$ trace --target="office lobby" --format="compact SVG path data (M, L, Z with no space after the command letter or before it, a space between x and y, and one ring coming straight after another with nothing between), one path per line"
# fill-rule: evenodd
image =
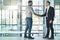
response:
M55 15L53 24L54 32L54 39L43 38L43 36L47 35L46 34L46 17L40 17L33 14L32 16L33 22L31 34L32 38L33 37L35 38L33 39L24 38L24 34L26 26L26 19L25 21L26 17L26 14L25 16L26 10L27 5L28 7L28 1L30 0L0 0L0 40L60 40L60 0L31 0L33 3L32 7L33 7L34 12L38 14L44 14L46 7L45 9L45 5L46 1L50 1L52 3L50 4L53 8L54 6L55 11ZM50 31L50 35L49 38L51 36L51 32ZM28 34L28 33L27 32L27 34Z

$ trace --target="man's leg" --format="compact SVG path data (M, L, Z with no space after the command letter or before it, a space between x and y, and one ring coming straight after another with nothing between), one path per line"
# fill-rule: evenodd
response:
M47 32L46 37L48 38L49 37L49 33L50 31L48 27L47 28Z
M31 36L31 32L32 26L32 18L29 23L30 24L29 27L29 36Z
M51 23L50 26L51 34L51 38L55 39L54 38L54 34L53 23Z
M46 36L42 38L49 38L49 30L50 32L49 27L49 22L50 21L46 20L46 24L47 32Z
M26 19L26 27L24 37L27 37L27 32L29 28L29 21L30 20Z
M47 19L47 32L46 37L49 37L49 31L50 33L49 26L49 21Z
M29 38L29 39L33 39L35 38L31 37L31 33L32 25L32 18L29 22L30 26L29 24L29 36L28 34Z

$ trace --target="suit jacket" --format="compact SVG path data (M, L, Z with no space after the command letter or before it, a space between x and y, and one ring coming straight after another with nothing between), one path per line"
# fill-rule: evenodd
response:
M52 20L53 21L54 20L55 12L54 8L50 6L49 10L48 11L48 15L47 20ZM46 12L42 15L40 16L46 16L47 12Z

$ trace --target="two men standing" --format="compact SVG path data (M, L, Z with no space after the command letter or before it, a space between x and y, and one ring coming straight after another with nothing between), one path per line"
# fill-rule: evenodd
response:
M55 12L54 8L50 6L50 2L48 0L46 3L46 12L42 15L34 13L32 6L32 1L29 1L28 3L28 7L26 9L26 28L24 37L26 38L33 39L35 38L31 37L31 32L33 20L32 22L32 14L34 14L38 16L42 16L40 17L46 16L46 23L47 33L45 37L42 38L55 39L54 38L54 33L53 24L55 13ZM49 33L51 30L51 37L49 38ZM27 34L27 30L28 32L28 37Z

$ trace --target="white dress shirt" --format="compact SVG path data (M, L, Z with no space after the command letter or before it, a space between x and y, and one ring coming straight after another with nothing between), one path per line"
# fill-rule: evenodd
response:
M48 13L50 6L49 6L45 9L47 9L46 17L48 17Z

